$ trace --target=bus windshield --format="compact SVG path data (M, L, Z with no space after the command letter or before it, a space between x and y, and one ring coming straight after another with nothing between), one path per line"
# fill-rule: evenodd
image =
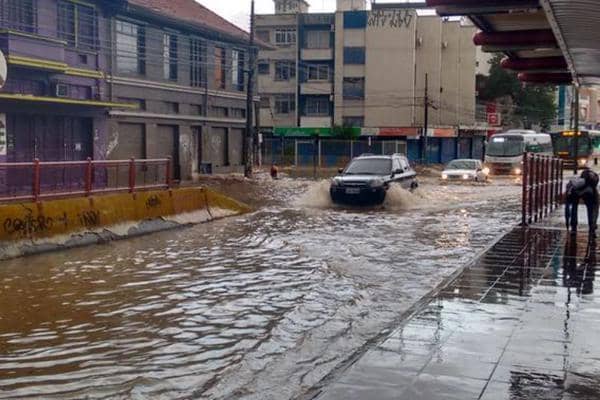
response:
M487 154L491 156L500 157L515 157L521 155L524 151L524 142L522 137L514 136L502 136L498 137L492 137L487 150Z
M568 153L571 158L575 156L574 150L575 142L575 138L572 136L567 137L560 135L556 137L554 144L555 153L559 155ZM592 148L592 144L590 138L587 136L580 136L578 139L578 144L579 150L577 155L586 157L590 155Z

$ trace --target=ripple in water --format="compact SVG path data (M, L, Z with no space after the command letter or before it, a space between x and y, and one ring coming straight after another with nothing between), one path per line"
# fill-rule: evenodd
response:
M127 241L5 262L0 271L0 398L214 398L283 399L296 397L332 370L337 364L392 324L395 318L496 235L513 224L518 211L518 188L512 187L441 187L425 185L414 193L394 188L382 210L337 209L329 204L328 181L314 182L281 181L270 183L269 194L285 193L275 202L255 213L185 230L162 233Z

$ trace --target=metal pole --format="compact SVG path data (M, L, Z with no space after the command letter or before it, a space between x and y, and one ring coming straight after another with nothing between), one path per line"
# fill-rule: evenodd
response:
M578 166L579 144L579 136L580 132L579 127L579 117L580 113L579 106L579 87L575 85L575 98L574 131L575 136L574 141L574 148L575 146L574 155L574 174L577 175L578 171Z
M85 188L86 196L90 196L92 189L92 160L89 156L87 159L86 169L85 180Z
M527 191L528 187L528 154L526 151L523 156L523 160L524 160L523 164L524 168L523 167L522 184L522 219L521 226L528 226L527 219L527 199L528 195Z
M250 30L249 59L247 74L247 92L246 115L246 129L243 140L244 176L248 178L252 176L253 158L251 154L252 148L252 143L254 134L253 129L253 92L254 58L254 24L255 4L254 0L251 0ZM232 66L235 68L238 66Z
M129 164L129 189L130 193L133 193L135 189L136 174L135 159L131 157Z
M34 158L33 173L33 182L32 193L34 201L37 201L39 197L40 193L40 175L41 177L40 168L40 161L37 157L35 160Z
M428 132L428 110L429 106L428 91L428 75L426 72L425 77L425 85L424 108L424 113L423 136L423 163L426 164L428 163L428 140L427 136Z

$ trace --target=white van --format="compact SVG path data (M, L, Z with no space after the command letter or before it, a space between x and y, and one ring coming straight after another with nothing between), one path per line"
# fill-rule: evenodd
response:
M552 140L549 134L538 133L532 130L510 130L504 133L498 134L491 137L487 145L485 159L486 165L490 170L492 174L506 174L519 175L522 173L523 153L528 152L545 155L552 156L553 154Z

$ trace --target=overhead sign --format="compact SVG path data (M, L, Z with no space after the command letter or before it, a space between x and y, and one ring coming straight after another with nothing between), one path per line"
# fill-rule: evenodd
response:
M7 77L8 68L6 59L3 53L0 50L0 89L3 87L6 81Z

